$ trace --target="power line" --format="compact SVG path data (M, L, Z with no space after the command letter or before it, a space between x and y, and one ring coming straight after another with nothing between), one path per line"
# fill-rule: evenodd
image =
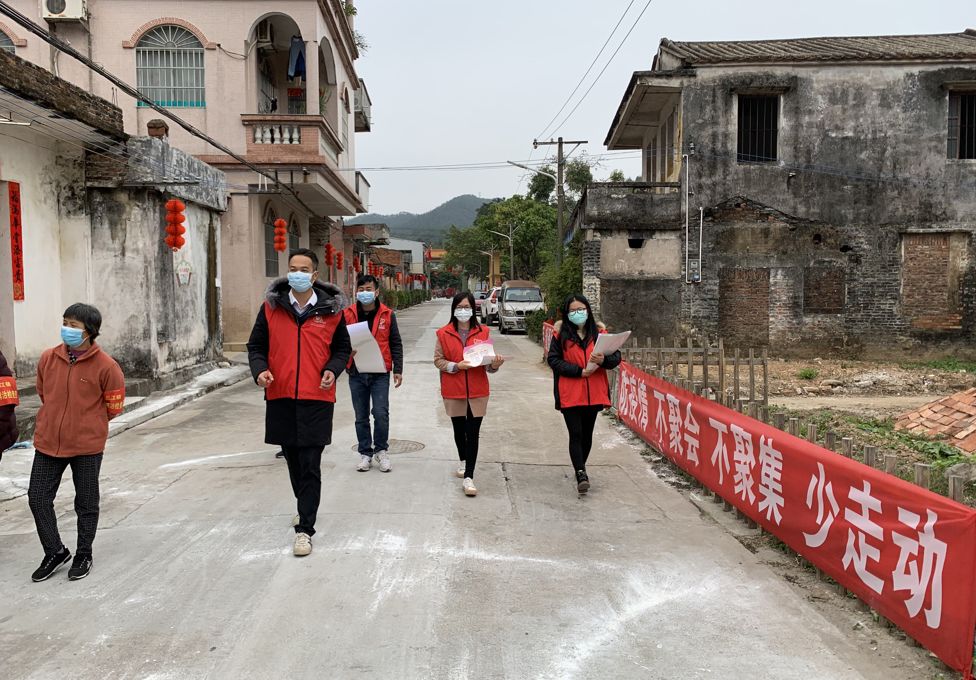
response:
M597 62L614 36L636 0L630 0L628 5L596 55L570 94L563 103L561 107L540 133L534 137L541 138L545 137L548 129L563 112L590 73Z
M583 95L569 113L555 129L549 135L556 135L568 121L594 88L637 26L643 16L649 7L653 0L647 0L647 1L634 23L595 79Z

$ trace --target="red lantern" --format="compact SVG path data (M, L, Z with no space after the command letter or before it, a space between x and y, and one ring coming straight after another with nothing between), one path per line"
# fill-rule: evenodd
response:
M284 252L287 247L287 223L283 218L278 218L273 222L274 230L274 249L279 252Z
M355 257L353 261L353 267L354 271L358 274L361 271L362 267L361 259L359 257Z
M325 261L327 266L330 267L333 265L335 254L335 249L331 243L327 243L325 247Z
M396 276L396 280L398 284L401 284L403 280L403 276L402 272L397 272Z
M339 251L336 255L336 266L338 270L342 270L344 263L344 253Z
M167 225L165 230L167 234L164 240L165 244L174 252L179 250L186 242L183 234L187 233L184 224L186 220L184 213L186 207L184 203L177 199L171 199L165 203L166 213L166 219Z

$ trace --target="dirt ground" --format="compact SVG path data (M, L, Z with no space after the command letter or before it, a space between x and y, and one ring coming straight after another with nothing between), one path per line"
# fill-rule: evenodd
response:
M976 375L963 369L949 370L906 364L824 359L801 361L793 360L769 359L769 385L770 397L788 396L792 397L817 396L888 396L929 397L929 401L976 385Z

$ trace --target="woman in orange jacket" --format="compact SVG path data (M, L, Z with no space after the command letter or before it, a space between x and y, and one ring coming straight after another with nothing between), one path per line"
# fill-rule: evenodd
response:
M598 414L611 405L607 371L617 367L621 360L620 351L606 356L593 352L599 334L605 332L605 328L595 320L588 299L581 295L573 295L566 300L561 309L562 321L557 322L553 338L550 344L547 361L553 372L555 407L562 412L569 434L569 452L575 473L578 493L587 493L590 483L585 467L592 445L593 432Z
M93 566L92 549L99 517L99 474L109 430L109 421L123 412L125 393L124 375L117 362L94 342L100 332L102 319L98 309L78 302L64 311L61 333L62 344L43 352L37 367L36 388L42 404L36 418L34 438L35 453L29 484L28 499L45 557L31 579L36 582L45 580L71 559L71 553L60 539L54 502L64 472L70 466L74 483L78 533L76 554L68 573L69 581L86 577Z
M461 463L456 474L463 478L462 489L467 496L476 496L477 490L473 481L479 446L480 427L486 412L490 392L488 374L496 372L505 361L498 355L489 366L473 366L464 360L464 350L479 343L490 341L489 329L479 323L474 313L476 305L473 295L469 291L456 294L452 301L450 322L437 331L437 342L433 361L440 372L441 382L441 392L447 414L452 421L456 446Z

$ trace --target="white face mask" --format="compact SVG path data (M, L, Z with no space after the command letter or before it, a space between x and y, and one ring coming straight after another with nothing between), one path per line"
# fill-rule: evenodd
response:
M473 311L469 308L457 308L454 313L454 316L458 321L465 322L469 321L473 315Z

